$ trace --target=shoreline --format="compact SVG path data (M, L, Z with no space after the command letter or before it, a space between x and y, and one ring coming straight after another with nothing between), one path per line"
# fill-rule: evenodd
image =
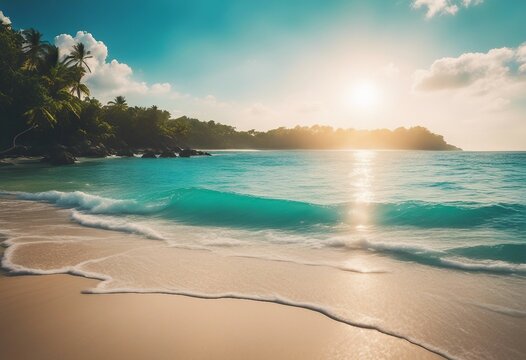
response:
M62 358L91 359L96 358L115 359L119 358L136 359L152 358L161 359L185 358L200 359L214 358L219 359L288 359L292 358L313 359L331 358L341 356L359 358L364 354L377 358L400 358L439 359L437 355L404 341L373 331L356 328L333 321L320 314L300 308L292 308L274 304L232 299L206 300L174 295L146 294L81 294L82 290L99 281L67 275L0 276L0 320L3 324L0 339L0 346L4 355L11 359L31 358L38 354L38 359L53 359Z
M0 320L6 325L0 335L0 346L16 353L25 349L11 348L28 332L36 339L47 338L39 352L51 359L57 358L54 348L47 347L65 332L77 331L92 339L127 334L126 343L149 337L151 329L163 327L163 340L149 339L140 358L162 358L162 354L169 353L168 358L258 358L298 358L307 359L348 357L355 358L422 358L426 357L463 358L461 350L467 349L465 358L480 358L475 355L506 353L512 359L522 348L521 279L433 268L355 251L344 253L348 261L352 255L367 268L387 269L380 273L342 271L331 267L315 267L293 262L277 262L267 258L250 258L193 249L171 247L163 241L148 239L137 235L79 225L71 221L71 210L40 202L4 198L0 218L4 232L4 267L20 272L20 276L0 276ZM166 315L174 311L190 316L206 316L200 323L215 329L213 335L193 328L199 325L186 318L165 325ZM129 303L136 304L134 309L113 320L110 328L103 333L95 332L94 328L106 328L107 315L130 307ZM171 349L173 337L168 336L177 332L183 348L188 349L184 356ZM90 317L74 324L81 330L66 326L66 331L54 328L60 323L84 316ZM228 347L230 352L218 354L216 347L203 354L202 343L212 343L221 348ZM513 296L505 302L489 295L507 291ZM447 340L460 335L463 340L454 347L448 346ZM462 288L463 296L455 301L449 294ZM38 314L28 313L28 307L18 306L32 302ZM329 300L338 298L343 307L331 307ZM33 329L34 319L44 328L48 331ZM215 336L226 336L223 329L230 326L228 336L218 341ZM27 354L15 354L14 359L32 358ZM136 329L129 335L130 327L149 328L150 332ZM236 348L237 344L246 344L248 353ZM132 352L109 358L134 357ZM90 279L88 274L101 274L100 280ZM187 331L201 338L189 341ZM219 318L221 322L210 325L206 320ZM71 346L84 352L81 342ZM101 354L89 353L86 358L101 357ZM97 346L98 351L111 351L104 346ZM339 318L333 311L346 310ZM33 272L51 275L21 275ZM80 358L72 352L66 358ZM477 304L484 297L488 304ZM15 328L19 335L9 334ZM68 338L68 343L80 340Z
M365 355L375 358L397 357L404 358L437 359L441 357L405 340L378 332L374 329L365 329L338 322L321 313L312 310L275 303L241 299L201 299L185 295L150 293L119 293L91 294L85 290L95 289L102 281L71 274L51 274L45 275L11 274L2 267L0 271L0 321L3 325L0 331L0 347L4 356L13 360L33 358L38 354L38 359L91 359L95 358L114 359L143 359L147 358L164 359L289 359L293 358L310 359L338 358L342 357L361 358ZM79 227L77 232L104 234L108 241L114 241L116 235L123 238L136 236ZM63 224L63 215L53 212L52 216L46 215L45 220L55 218L57 224ZM8 248L5 242L0 248L0 256L3 260ZM16 220L4 216L3 220L12 225ZM5 233L1 242L9 241L9 236ZM42 204L41 208L50 209L49 205ZM36 215L44 210L34 210Z

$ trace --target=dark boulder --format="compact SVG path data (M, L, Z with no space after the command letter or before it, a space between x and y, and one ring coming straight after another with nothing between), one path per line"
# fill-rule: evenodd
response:
M134 152L130 149L119 149L121 150L117 150L116 153L117 156L126 157L132 157L134 156Z
M143 158L157 158L156 153L153 151L147 151L140 157Z
M207 152L201 151L197 151L196 156L211 156L211 154Z
M179 152L179 156L181 157L200 156L211 156L211 154L207 152L197 150L193 149L183 149Z
M176 153L172 151L166 150L160 154L161 159L162 158L172 158L177 157Z
M83 149L81 155L85 157L94 157L96 158L101 157L105 157L110 155L110 153L106 147L102 144L98 144L100 145L90 146L85 149Z
M190 149L183 149L179 152L179 156L182 157L190 157L190 156L194 154L192 154L192 150Z
M59 148L58 149L54 149L50 154L42 159L43 162L47 162L53 165L67 165L75 163L76 159L71 153L63 149Z
M73 156L78 157L82 156L83 152L80 146L71 146L73 147L69 147L67 151L70 152Z

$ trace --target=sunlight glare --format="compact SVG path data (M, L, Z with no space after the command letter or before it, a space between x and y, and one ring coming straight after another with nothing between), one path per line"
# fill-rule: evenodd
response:
M376 84L370 81L362 81L353 85L349 92L347 96L346 101L350 106L364 110L370 110L374 108L378 104L379 98L379 92Z

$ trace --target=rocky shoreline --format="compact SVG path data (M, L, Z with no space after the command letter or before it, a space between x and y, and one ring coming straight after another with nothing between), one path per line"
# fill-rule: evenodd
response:
M28 146L19 146L5 153L0 156L0 166L7 166L15 164L7 159L25 158L23 157L41 158L41 161L54 165L66 165L75 163L79 157L92 158L102 158L110 156L150 158L186 158L194 156L211 156L209 152L188 148L182 148L178 146L167 146L156 148L133 148L129 147L111 148L101 144L94 144L86 142L77 146L69 146L59 145L47 150L38 149Z

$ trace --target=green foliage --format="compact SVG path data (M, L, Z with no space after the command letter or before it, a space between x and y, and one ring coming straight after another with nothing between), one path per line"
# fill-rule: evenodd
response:
M385 129L373 130L335 129L329 126L316 125L309 127L296 126L295 128L286 128L282 127L264 132L259 132L254 130L244 131L236 131L233 127L217 123L213 121L205 122L185 117L181 117L170 122L169 126L181 144L192 147L205 148L241 148L264 149L409 149L432 150L455 150L455 147L446 143L442 136L433 133L424 127L400 128L393 131Z
M8 25L0 24L0 150L11 146L15 137L20 136L19 141L44 150L57 144L71 146L91 142L117 148L160 148L172 146L203 148L311 149L362 148L418 149L448 150L455 148L446 143L443 138L422 127L400 128L393 131L383 129L370 131L347 129L336 129L326 126L319 126L287 128L282 127L264 132L253 130L237 132L234 127L210 121L206 122L184 117L172 120L169 113L156 107L129 107L124 96L118 96L106 105L93 98L89 98L90 92L81 79L90 70L87 61L92 56L82 43L75 44L70 53L63 61L58 48L43 41L42 34L33 29L17 32Z

